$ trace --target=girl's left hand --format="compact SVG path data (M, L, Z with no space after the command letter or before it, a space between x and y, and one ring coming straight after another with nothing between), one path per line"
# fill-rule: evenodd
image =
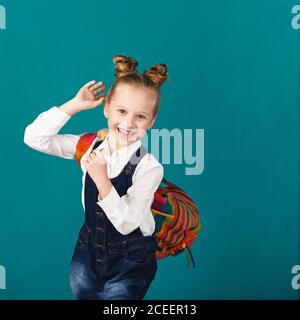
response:
M96 184L100 182L101 184L101 178L102 180L103 176L107 176L107 164L105 159L102 153L96 150L94 150L83 163L88 173L95 183Z

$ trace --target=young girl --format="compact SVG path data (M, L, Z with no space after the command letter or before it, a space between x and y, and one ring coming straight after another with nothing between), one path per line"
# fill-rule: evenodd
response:
M71 117L80 111L96 108L104 101L104 115L107 119L108 131L105 137L96 137L92 144L81 158L80 163L83 173L82 202L85 213L85 221L79 232L70 266L70 286L75 299L143 299L156 274L157 268L156 252L155 223L151 210L154 195L163 177L163 167L152 154L146 152L141 143L141 138L153 125L157 116L160 99L160 86L167 78L167 67L163 64L156 64L142 74L136 71L137 61L130 57L118 55L113 58L116 69L116 79L107 95L98 93L105 89L101 82L90 81L81 88L74 98L59 107L55 106L42 113L25 129L24 142L30 147L38 151L68 159L75 159L76 147L81 135L58 134L59 131Z

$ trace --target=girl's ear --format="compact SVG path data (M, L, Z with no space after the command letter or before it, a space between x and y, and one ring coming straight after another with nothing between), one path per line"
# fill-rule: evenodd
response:
M109 108L107 99L105 98L104 102L104 106L103 111L105 118L108 118L108 112Z

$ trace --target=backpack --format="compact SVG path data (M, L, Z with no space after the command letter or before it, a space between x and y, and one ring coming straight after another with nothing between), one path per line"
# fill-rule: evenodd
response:
M155 228L154 235L157 241L156 254L156 259L161 259L171 255L176 256L185 250L188 261L188 267L189 269L191 260L195 269L195 261L192 255L190 248L199 233L201 226L199 219L200 217L196 204L184 190L163 178L162 181L166 186L164 187L160 185L154 194L153 204L152 202L151 210L155 220ZM77 143L76 148L75 159L80 167L80 160L82 156L88 149L97 136L102 140L104 140L108 130L102 129L93 133L85 133L81 135Z

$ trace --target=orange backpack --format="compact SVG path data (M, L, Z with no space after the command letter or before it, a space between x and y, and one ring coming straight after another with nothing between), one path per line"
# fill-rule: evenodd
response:
M188 260L188 269L190 266L190 260L192 260L193 266L195 269L195 262L190 249L200 230L201 226L199 219L200 217L196 204L186 192L174 184L169 182L165 179L161 180L166 186L159 186L154 195L154 199L151 208L155 220L156 226L154 234L157 240L157 244L156 255L157 259L161 259L171 255L175 256L184 251L186 252ZM80 160L83 154L86 152L97 136L104 141L107 131L103 129L93 133L86 133L81 136L76 146L76 151L75 158L79 166L80 164Z

